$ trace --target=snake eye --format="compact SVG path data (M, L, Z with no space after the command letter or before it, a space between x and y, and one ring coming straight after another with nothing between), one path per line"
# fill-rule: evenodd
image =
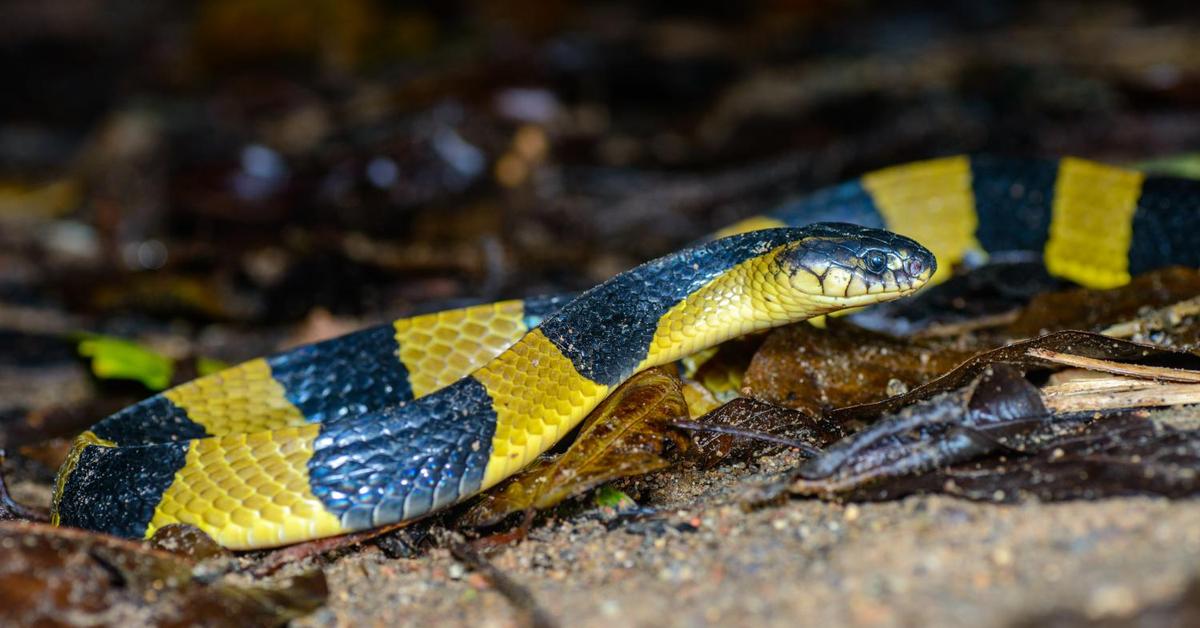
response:
M886 269L887 263L886 255L880 251L873 250L867 253L864 260L867 268L870 272L877 274L881 273Z

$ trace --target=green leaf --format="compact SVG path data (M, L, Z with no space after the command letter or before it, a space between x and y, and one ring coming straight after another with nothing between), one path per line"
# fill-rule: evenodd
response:
M158 391L165 389L170 385L174 370L173 360L150 349L131 341L115 337L98 335L87 335L79 342L77 349L80 355L91 359L91 367L94 374L101 379L118 379L138 381L151 390Z
M1200 153L1189 153L1185 154L1173 155L1139 162L1132 164L1134 168L1150 174L1173 176L1187 178L1200 179Z
M196 365L198 377L210 375L229 368L229 363L221 360L201 356L196 359Z
M595 497L595 501L598 506L613 509L618 511L629 510L636 507L637 503L622 491L608 486L603 486L597 490Z

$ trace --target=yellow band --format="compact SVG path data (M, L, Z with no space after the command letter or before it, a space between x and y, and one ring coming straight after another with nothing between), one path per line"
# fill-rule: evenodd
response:
M1128 254L1132 240L1132 223L1144 177L1142 173L1073 158L1063 158L1056 182L1049 235L1044 251L1046 268L1051 274L1067 278L1085 286L1104 289L1119 286L1129 282Z

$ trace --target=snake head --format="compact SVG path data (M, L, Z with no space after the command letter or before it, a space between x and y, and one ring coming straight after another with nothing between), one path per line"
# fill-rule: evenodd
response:
M936 260L933 254L914 240L888 231L841 223L818 223L805 228L811 234L791 244L776 257L782 270L787 273L791 287L815 301L836 309L861 306L892 300L911 294L926 284L936 270Z

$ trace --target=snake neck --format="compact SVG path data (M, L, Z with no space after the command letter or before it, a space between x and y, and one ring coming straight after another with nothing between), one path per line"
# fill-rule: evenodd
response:
M742 262L692 293L672 307L660 318L653 336L648 344L645 357L629 371L629 375L656 366L668 364L737 337L783 324L805 320L825 313L832 308L792 292L781 292L777 286L786 285L785 273L773 261L775 255L764 255Z

